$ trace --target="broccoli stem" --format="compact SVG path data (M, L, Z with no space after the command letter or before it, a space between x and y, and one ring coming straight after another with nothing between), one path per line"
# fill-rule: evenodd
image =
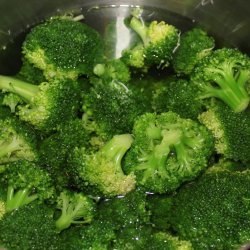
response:
M130 148L133 141L133 139L131 135L129 134L125 134L121 135L117 135L112 138L100 151L100 155L101 154L107 159L115 163L117 173L118 172L122 172L121 165L121 161L123 157L129 148Z
M22 98L27 102L31 102L33 97L39 92L39 87L37 86L15 78L14 77L4 76L0 75L0 88L1 90L10 92L16 94Z
M11 141L7 142L5 141L1 143L0 144L0 158L5 156L8 155L12 155L10 154L21 149L20 145L19 144L18 140L15 136Z
M33 195L29 196L30 191L27 188L20 190L15 193L14 191L15 191L13 187L11 186L9 186L7 192L6 211L6 212L10 212L22 206L30 203L38 198L37 195Z
M217 73L219 75L213 81L219 85L221 89L216 88L211 86L206 86L205 89L206 94L201 97L203 98L212 97L216 97L222 100L236 112L240 112L244 110L245 110L249 103L250 99L247 92L245 88L245 85L249 77L247 73L243 71L243 72L239 74L238 79L235 79L234 75L233 70L232 68L228 66L224 66L224 67L217 69L213 69L213 72Z
M148 29L144 22L135 17L132 17L131 21L130 22L130 27L139 35L142 40L145 47L147 46L149 41L148 40L148 34L147 36Z

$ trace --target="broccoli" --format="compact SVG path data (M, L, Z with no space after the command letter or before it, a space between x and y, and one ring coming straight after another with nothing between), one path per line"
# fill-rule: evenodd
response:
M89 74L94 66L102 56L103 45L99 33L85 24L73 20L69 18L53 18L41 24L34 27L24 40L23 49L24 58L35 66L43 71L45 76L48 80L52 78L66 78L75 80L80 75L85 74Z
M240 112L246 109L249 103L250 98L248 92L247 94L246 85L250 78L250 60L248 56L243 54L237 49L232 49L222 48L224 49L219 49L213 52L208 56L204 58L199 62L195 68L191 77L192 80L197 83L202 92L199 98L209 98L214 97L221 100L229 106L233 110L236 112Z
M130 21L129 26L131 28L138 34L142 41L142 44L137 44L133 49L127 49L123 52L123 56L126 63L130 66L141 68L147 68L153 65L160 67L168 66L171 59L174 51L178 44L179 38L179 33L178 29L173 26L168 24L163 21L159 22L155 21L151 21L148 25L143 21L140 15L136 14L132 14L133 16Z
M153 109L157 113L161 113L171 111L175 112L183 118L187 118L191 119L196 120L198 119L198 115L204 110L203 103L198 97L199 89L197 85L190 81L182 79L178 79L170 82L166 82L165 84L160 86L160 87L153 91L152 104Z
M54 195L54 189L51 178L47 172L40 168L36 164L23 160L7 164L6 168L4 172L1 177L1 182L3 182L6 188L5 193L6 193L4 202L5 204L6 212L10 212L22 206L29 204L35 200L39 200L41 202L47 199L52 199Z
M210 54L215 45L215 42L213 38L207 35L207 33L203 30L199 28L194 28L181 35L180 40L180 44L177 50L174 54L173 59L173 67L176 73L182 73L188 75L191 73L196 65L201 59Z
M112 59L112 60L105 62L107 63L99 64L95 65L94 70L94 74L98 76L105 81L110 81L115 80L119 81L123 83L126 83L130 80L131 76L130 72L128 68L125 63L121 60L117 59Z
M83 111L85 112L83 118L87 129L92 130L101 138L105 140L111 139L114 135L119 134L130 133L132 129L134 121L137 116L147 112L151 112L151 105L146 95L143 95L140 90L130 87L131 85L116 81L112 81L110 82L97 84L91 88L89 92L84 93L83 100Z
M43 74L43 71L37 68L31 63L25 59L23 57L23 63L21 67L21 68L16 76L16 77L20 79L28 82L32 82L33 84L37 84L37 85L41 83L42 82L46 82L46 79Z
M60 240L55 227L53 219L53 209L37 203L38 202L33 202L33 203L15 210L11 213L6 214L0 221L0 248L15 250L25 249L28 250L34 249L39 250L49 249L51 250L60 249Z
M73 175L76 183L82 188L85 186L91 186L95 190L100 193L108 197L112 197L118 195L124 195L129 192L135 188L135 178L133 174L125 175L122 170L121 163L123 157L130 147L133 140L131 135L127 134L121 135L116 135L103 146L100 150L96 151L83 147L81 148L76 147L71 155L68 168L69 174Z
M250 204L250 171L245 169L244 171L232 171L220 166L220 164L211 168L196 181L183 186L173 199L173 206L170 213L171 224L181 238L192 242L194 249L237 249L240 245L250 241L250 222L249 218Z
M215 139L215 148L218 154L222 154L225 158L245 162L250 161L250 114L249 110L239 113L235 113L232 109L222 102L218 101L213 104L211 104L207 111L201 114L199 117L200 122L204 124L212 133Z
M94 202L90 198L85 195L81 193L79 193L63 191L58 198L57 205L58 209L62 211L60 216L56 221L56 227L59 232L68 228L72 224L82 224L89 223L92 221L94 214L95 206Z
M70 80L61 81L57 80L42 83L38 86L23 81L16 78L5 76L0 76L0 89L13 93L17 95L25 101L26 105L20 105L18 113L20 119L24 121L28 122L34 126L39 130L46 132L50 132L56 129L57 125L75 116L79 105L80 98L79 87L77 83Z
M3 164L21 159L25 159L29 161L38 161L37 144L37 140L36 135L34 131L30 126L25 124L21 121L14 117L10 116L5 118L0 119L0 164Z
M11 113L15 113L18 105L24 103L22 99L17 95L13 93L6 93L3 99L2 105L6 106L10 108Z
M213 137L206 127L192 120L180 118L176 113L170 112L158 114L148 113L141 116L135 121L133 132L135 140L130 150L125 157L125 161L124 170L126 174L135 174L137 179L137 184L145 188L147 191L155 193L164 193L175 190L185 181L192 180L203 170L207 167L208 160L213 150Z

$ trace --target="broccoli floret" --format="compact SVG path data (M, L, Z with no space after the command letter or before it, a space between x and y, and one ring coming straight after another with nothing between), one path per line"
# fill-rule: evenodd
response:
M105 81L107 81L109 82L113 80L122 81L120 82L126 83L130 80L131 76L130 72L128 68L124 62L119 59L112 59L114 60L107 61L107 62L103 64L99 64L95 65L94 70L94 74L96 75Z
M147 112L151 112L151 105L146 95L142 95L142 93L129 85L121 82L116 81L112 81L112 82L96 84L95 86L91 88L89 92L85 93L83 99L83 106L84 114L83 118L86 123L88 128L96 132L98 136L99 136L105 140L111 139L114 135L119 134L130 133L132 129L134 121L137 116Z
M135 178L133 174L125 175L122 170L121 163L123 157L130 147L133 140L131 135L126 134L115 136L109 141L99 150L95 152L83 147L81 148L76 147L71 155L71 159L69 163L69 174L73 175L76 182L82 186L91 186L102 194L108 197L119 195L124 195L129 192L135 188Z
M215 148L218 154L222 155L228 159L239 160L245 162L250 161L250 114L249 110L244 112L236 113L229 107L222 102L218 101L211 105L210 104L210 108L199 116L199 120L211 131L215 139Z
M3 99L2 104L2 105L6 106L10 108L11 113L15 113L16 111L16 109L19 104L23 104L24 103L22 99L17 95L13 93L6 93Z
M125 164L124 169L125 173L134 173L137 178L137 184L145 188L147 191L155 193L163 193L175 190L182 182L194 179L203 170L207 167L208 160L213 150L213 137L206 127L192 120L180 118L176 113L170 112L159 114L149 113L140 116L135 122L133 133L135 140L130 150L125 157Z
M23 63L20 70L16 76L16 77L28 82L32 82L33 84L37 84L37 85L41 83L42 82L46 82L46 79L43 74L43 71L37 68L31 63L27 60L23 58Z
M72 224L83 224L90 223L92 220L94 215L95 205L92 199L81 193L79 193L63 191L58 198L57 204L57 208L61 210L61 214L59 218L56 220L56 228L57 228L59 232L68 228Z
M176 73L190 74L195 66L201 59L210 54L215 45L215 42L213 38L207 35L207 33L203 30L199 28L194 28L181 35L180 40L180 44L177 50L174 54L173 59L173 66Z
M0 119L0 164L4 164L6 163L15 161L19 159L25 159L29 161L38 161L37 144L37 140L36 135L33 129L29 126L20 121L14 117L9 116L5 119Z
M181 240L177 237L170 234L166 232L158 232L151 235L150 242L151 246L150 249L155 250L193 250L193 248L191 242L185 240Z
M170 228L169 219L170 213L167 212L171 210L172 204L172 196L152 194L147 196L147 208L150 212L150 223L151 221L153 227L159 230L166 230Z
M47 132L49 132L56 129L57 125L75 116L79 103L80 98L79 87L77 83L70 80L61 81L57 80L42 83L38 86L23 81L16 78L5 76L0 76L0 89L13 93L17 95L25 101L26 105L19 105L19 109L18 114L20 119L29 123L36 127L38 129Z
M214 97L219 99L226 103L230 108L236 112L240 112L246 109L249 103L250 96L247 92L246 85L250 78L250 60L248 56L243 54L237 49L232 49L222 48L224 49L219 49L213 52L208 56L204 58L200 61L195 68L191 77L193 81L197 83L202 92L200 97L204 99Z
M249 219L250 203L250 174L249 170L239 171L231 171L219 166L211 168L199 179L182 187L174 198L171 214L171 224L181 238L192 242L194 249L237 249L243 244L250 241L250 223Z
M124 53L125 58L125 62L128 62L128 65L140 68L149 67L155 65L159 67L163 67L168 66L170 61L172 57L173 52L178 45L179 37L179 31L172 25L167 24L163 21L159 22L155 21L151 21L148 25L143 21L140 15L134 15L130 21L129 25L140 37L142 41L142 46L140 43L131 49L126 49Z
M179 79L174 81L168 82L158 88L153 92L152 103L153 110L157 113L161 113L171 111L175 112L183 118L187 118L191 119L196 120L198 119L198 115L203 112L203 104L202 100L198 98L199 89L197 85L187 80Z
M35 164L24 160L20 161L22 160L7 164L5 171L2 175L1 180L5 185L6 189L6 197L5 201L6 205L6 212L10 212L22 206L29 204L35 200L39 200L41 202L47 199L53 198L54 194L54 189L51 178L48 173Z
M68 18L53 18L39 25L35 26L27 36L23 45L23 51L25 59L43 71L45 76L47 79L56 78L69 78L75 80L79 75L92 73L93 67L102 56L102 42L99 33L87 25Z
M0 247L7 249L16 250L25 249L29 250L33 249L40 250L49 249L53 250L56 249L60 249L60 240L56 231L55 225L53 219L53 209L49 208L44 205L38 204L35 202L23 207L15 210L11 213L6 214L0 221Z

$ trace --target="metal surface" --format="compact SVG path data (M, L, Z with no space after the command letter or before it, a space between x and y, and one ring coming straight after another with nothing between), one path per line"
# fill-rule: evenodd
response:
M82 13L85 17L85 22L91 25L105 35L110 29L114 32L110 41L109 54L116 57L120 54L121 50L129 44L132 38L130 33L123 24L124 18L129 15L129 8L137 6L142 6L145 10L142 17L149 21L153 19L164 20L175 25L184 31L192 26L198 24L205 28L209 33L215 36L218 42L232 46L239 47L242 51L250 53L250 34L249 30L250 22L250 6L247 0L153 0L103 0L88 0L18 0L0 0L0 73L10 74L17 69L20 62L21 53L20 50L21 44L24 38L25 31L49 16L71 10L77 13Z

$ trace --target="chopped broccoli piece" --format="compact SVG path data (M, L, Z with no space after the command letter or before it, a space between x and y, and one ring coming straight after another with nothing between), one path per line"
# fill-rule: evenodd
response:
M27 36L23 45L23 52L25 59L43 71L45 76L48 80L52 78L66 78L75 80L79 75L91 73L93 67L102 56L102 43L99 33L84 23L77 22L72 19L58 18L53 18L39 25L35 26Z
M125 173L134 173L137 178L137 184L143 187L149 192L164 193L175 190L183 182L194 179L203 170L207 167L208 160L213 151L213 137L206 127L190 119L181 119L176 113L170 112L159 114L148 113L141 116L135 121L133 132L135 140L130 150L125 157L125 164L124 169Z
M56 129L57 125L75 116L79 103L80 98L79 87L77 83L70 80L61 81L57 80L54 80L50 82L44 82L37 86L23 81L16 78L5 76L0 76L0 89L13 93L17 95L23 99L26 105L20 105L18 114L20 119L30 123L38 129L47 132L49 132Z
M194 28L181 35L180 40L180 44L177 50L174 54L173 59L173 66L176 73L182 73L187 75L191 73L196 65L201 59L210 54L215 45L215 42L213 38L207 35L207 33L203 30L199 28Z
M214 97L219 99L226 103L230 108L236 112L240 112L246 109L249 103L250 98L247 92L246 85L250 78L250 60L248 56L243 54L237 49L232 49L222 48L224 49L219 49L213 52L208 56L204 58L197 64L191 77L193 81L197 83L202 92L199 98L209 98Z
M156 113L161 113L171 111L175 112L183 118L187 118L191 119L196 120L198 119L198 115L203 112L203 104L202 100L198 98L199 89L197 85L189 81L180 79L169 82L163 85L158 88L153 92L152 103L153 108Z
M133 174L125 175L122 170L121 163L123 157L130 147L133 140L131 135L127 134L121 135L116 135L109 141L99 150L97 152L89 150L83 147L81 148L76 147L73 152L71 158L68 169L69 169L69 174L73 175L77 183L80 183L81 186L91 186L102 194L108 197L112 197L118 195L124 195L129 192L135 188L135 178Z
M58 245L60 246L59 238L54 224L53 217L53 209L49 208L44 205L38 204L35 202L23 207L16 210L11 213L6 214L0 221L0 247L13 250L27 249L33 249L40 250L49 249L53 250L58 249L62 249Z
M16 109L19 104L23 104L24 103L22 99L17 95L13 93L6 93L3 99L2 105L6 106L10 108L11 113L15 113L16 111Z
M250 203L250 174L249 170L239 171L231 171L219 166L211 168L199 179L182 187L174 198L171 214L171 223L181 238L192 241L194 249L238 249L243 244L250 241L250 223L249 219Z
M46 199L52 198L54 195L54 189L51 178L48 173L35 164L24 160L7 164L5 171L2 175L1 180L7 188L6 193L6 198L5 202L6 212L10 212L20 207L28 204L38 199L42 202Z
M36 135L32 128L15 118L10 116L5 119L0 119L0 164L3 164L21 159L25 159L31 161L38 161L37 144L37 140Z
M215 139L215 148L218 154L222 154L225 158L245 162L250 161L250 114L249 110L240 113L236 113L229 107L222 102L217 101L212 105L210 105L210 108L199 116L199 120L211 131Z
M61 211L61 213L60 217L56 220L56 228L57 228L59 232L68 228L72 224L82 224L89 223L92 221L94 214L94 210L95 208L93 200L81 193L75 193L69 192L63 191L65 192L61 192L60 196L58 197L57 206Z
M151 21L148 25L144 22L140 16L134 15L131 19L129 25L140 37L142 41L142 46L140 43L131 49L126 49L124 53L125 58L125 62L128 62L128 65L140 68L147 68L153 65L160 67L168 66L171 59L174 51L178 44L179 38L179 33L178 29L173 26L168 24L163 21L159 22L155 21Z

